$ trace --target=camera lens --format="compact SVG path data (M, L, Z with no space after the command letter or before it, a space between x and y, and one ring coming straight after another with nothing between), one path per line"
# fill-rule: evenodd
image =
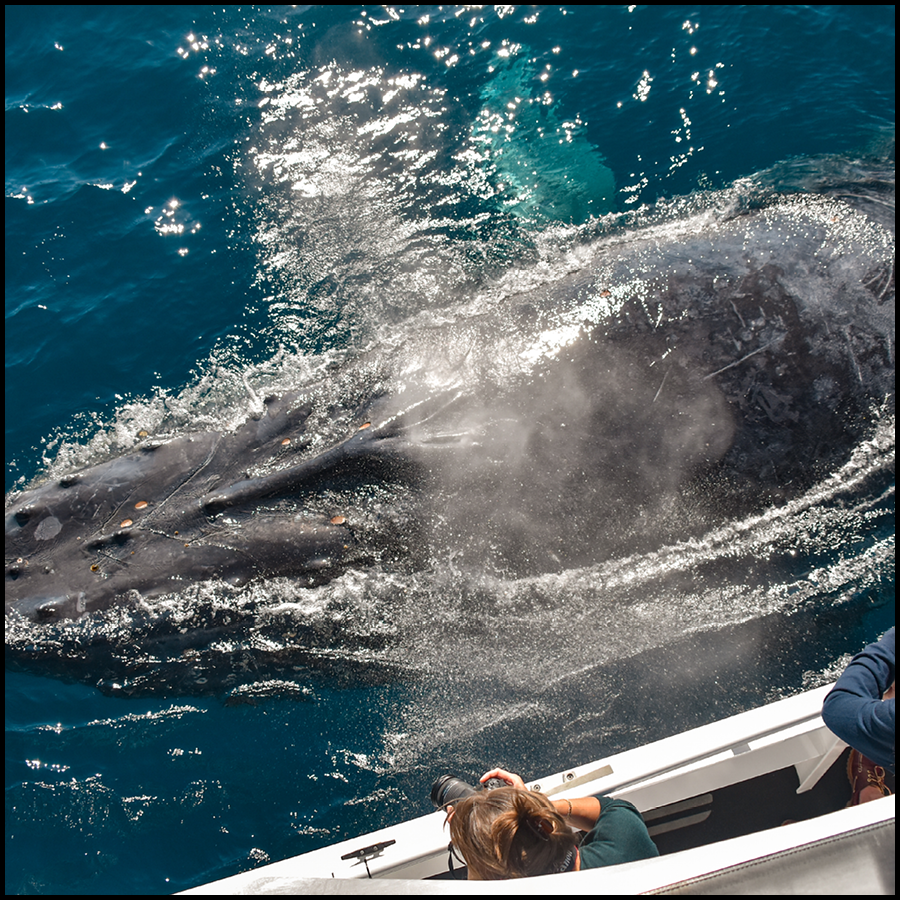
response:
M441 808L450 803L456 802L475 793L476 789L455 776L443 775L436 779L431 788L431 801L436 808Z
M431 788L431 801L436 808L441 808L448 804L456 802L476 793L478 789L454 776L444 774L435 780ZM484 784L478 786L483 790L492 790L499 787L506 787L507 783L503 780L498 778L490 778Z

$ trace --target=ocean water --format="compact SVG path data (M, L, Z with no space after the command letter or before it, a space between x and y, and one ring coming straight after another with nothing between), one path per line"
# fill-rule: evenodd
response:
M402 345L420 324L452 322L499 284L527 289L571 271L570 248L595 228L677 196L709 196L794 157L894 157L894 7L121 7L9 7L6 11L6 491L133 447L139 432L234 426L270 387L292 387L327 361L371 345ZM415 574L349 572L316 597L368 618L357 627L394 635L412 677L337 680L325 676L241 706L185 689L138 697L107 696L93 685L6 671L6 893L167 893L306 851L429 811L428 787L444 771L470 778L499 763L530 778L632 747L832 680L852 653L893 625L893 480L857 506L823 501L801 517L784 516L780 541L801 549L789 566L764 568L759 583L711 582L666 595L666 582L643 573L645 595L597 591L595 569L573 567L545 581L424 582ZM630 556L616 561L628 581Z

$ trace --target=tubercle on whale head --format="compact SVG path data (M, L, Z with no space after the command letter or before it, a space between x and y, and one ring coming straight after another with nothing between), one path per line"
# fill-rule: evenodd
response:
M18 615L35 622L47 624L65 619L77 619L87 611L87 598L84 592L51 596L36 596L16 603L13 608Z
M239 505L243 502L248 502L259 495L260 479L247 479L228 486L202 498L197 501L200 509L205 515L214 515Z
M33 519L42 512L46 512L46 508L35 503L31 503L25 505L14 511L11 515L7 517L7 524L6 529L8 534L13 526L13 520L18 527L24 527Z

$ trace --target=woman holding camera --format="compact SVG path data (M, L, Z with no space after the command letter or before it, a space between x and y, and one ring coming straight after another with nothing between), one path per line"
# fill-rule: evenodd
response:
M658 852L637 809L626 801L603 797L551 800L539 793L528 790L520 776L495 768L481 777L482 784L490 778L499 778L508 785L467 796L448 809L452 844L466 861L469 880L496 880L587 869L658 856ZM581 842L573 828L588 833Z

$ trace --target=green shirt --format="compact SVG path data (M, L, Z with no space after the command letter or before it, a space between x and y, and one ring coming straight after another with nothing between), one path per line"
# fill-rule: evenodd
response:
M597 822L584 839L580 847L580 869L595 868L659 856L659 851L651 839L646 826L638 810L627 801L600 796L601 812Z

